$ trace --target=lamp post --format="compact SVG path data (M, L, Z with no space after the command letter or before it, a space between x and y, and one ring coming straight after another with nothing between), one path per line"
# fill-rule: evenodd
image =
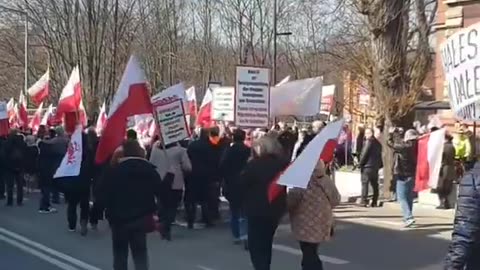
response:
M276 70L277 68L277 37L280 36L287 36L292 35L292 32L278 32L277 21L278 10L277 5L277 0L274 0L273 5L274 12L273 13L273 28L274 32L273 37L273 57L272 70L273 84L274 86L277 82Z
M25 11L8 7L3 5L0 5L0 9L2 9L6 11L23 15L25 19L25 24L24 45L24 62L25 60L24 69L24 90L25 94L27 94L28 86L28 63L29 59L28 57L28 53L29 41L28 43L29 37L28 30L29 26L28 21L28 13Z

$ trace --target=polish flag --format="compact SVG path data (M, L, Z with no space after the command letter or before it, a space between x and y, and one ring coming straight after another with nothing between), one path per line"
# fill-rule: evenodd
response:
M7 114L9 119L11 119L11 118L15 113L14 108L15 106L15 102L13 98L12 98L8 101L7 106Z
M135 56L131 56L121 80L109 111L107 121L101 137L96 155L96 162L100 164L106 161L122 143L124 139L127 126L127 122L129 117L140 114L153 114L152 106L150 98L147 80L144 72Z
M104 101L100 109L96 124L96 130L97 134L101 134L106 123L107 119L106 109L106 105Z
M41 121L40 124L40 125L47 126L48 124L48 120L51 116L53 113L53 106L51 103L47 110L43 116Z
M8 114L7 103L2 101L0 103L0 136L4 136L8 135L9 129L9 118Z
M443 128L420 137L417 144L418 148L417 153L417 164L415 186L415 191L418 192L431 188L437 188L441 166L446 131Z
M41 104L49 94L49 70L47 70L47 72L32 86L27 90L27 92L34 104L37 105Z
M86 127L88 124L88 118L85 107L84 106L83 99L80 104L78 112L79 118L79 123L82 124L83 127Z
M208 88L205 94L198 112L196 121L197 125L199 125L203 127L210 127L211 123L211 108L213 97L212 92L210 88Z
M18 108L18 116L19 126L22 127L28 127L28 119L27 104L27 100L22 90L20 93Z
M43 103L44 102L41 102L32 118L31 119L29 125L29 126L32 130L33 134L36 134L40 125L42 119Z
M19 126L19 116L18 118L19 112L18 107L18 103L14 103L13 107L13 111L12 115L9 116L9 123L11 128L18 128Z
M57 115L61 116L66 113L79 111L82 100L82 93L80 77L79 68L75 67L72 72L70 77L66 85L63 89L58 103L57 110Z
M270 184L268 191L268 197L270 202L274 201L282 192L286 192L285 186L292 187L297 187L306 189L316 165L320 158L326 164L332 161L334 156L334 152L342 129L344 125L344 119L338 121L329 123L326 127L323 128L319 134L317 134L296 159Z
M196 111L197 103L195 88L194 86L193 86L186 90L186 100L188 105L186 106L187 114L193 117L197 116L196 115Z
M284 84L290 81L290 76L286 76L285 78L280 81L280 82L275 85L275 86L279 86Z

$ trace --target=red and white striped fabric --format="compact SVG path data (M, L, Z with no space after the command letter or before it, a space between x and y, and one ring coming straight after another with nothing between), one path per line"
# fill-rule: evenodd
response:
M104 163L123 142L127 126L127 119L132 116L136 115L153 113L148 86L148 82L138 60L135 56L131 56L121 80L117 91L115 95L108 114L108 118L100 140L96 156L96 162L99 164Z
M187 115L194 117L196 116L197 103L195 87L193 86L191 87L185 91L186 93L186 99L188 106L184 109L186 109Z
M29 123L28 122L27 102L27 100L22 90L20 93L18 108L18 121L19 127L22 127L27 128Z
M10 119L15 113L14 109L15 105L15 102L13 98L10 98L10 99L7 104L7 110L8 118Z
M99 111L99 113L96 124L96 130L97 134L101 134L106 123L107 119L106 109L106 105L104 101Z
M446 132L445 129L440 129L423 136L418 139L417 164L415 186L415 191L418 192L431 188L437 188L438 184L439 176L440 171Z
M38 130L42 120L43 102L38 106L38 107L35 113L31 119L29 124L29 128L31 128L34 135L35 134L36 134Z
M208 128L211 124L212 119L211 118L211 111L212 107L211 107L213 99L212 91L209 89L207 89L198 112L196 120L197 125Z
M7 103L2 101L0 101L0 136L4 136L8 135L9 129L9 120L7 107Z
M49 94L49 70L47 70L45 74L32 86L27 90L27 92L34 104L37 105L41 104L48 96Z
M51 103L48 108L44 114L40 123L40 125L47 126L48 124L48 120L51 116L53 113L53 106Z
M57 110L57 115L61 116L66 113L72 112L76 112L80 109L80 105L82 101L82 90L81 85L79 68L75 67L72 72L70 77L66 85L63 89L58 103Z
M88 124L88 118L85 107L84 108L83 98L80 104L78 113L79 115L79 123L82 124L83 127L86 127Z

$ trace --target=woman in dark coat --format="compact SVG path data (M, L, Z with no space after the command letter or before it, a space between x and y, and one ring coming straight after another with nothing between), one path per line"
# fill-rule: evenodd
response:
M438 209L450 209L451 206L448 200L449 195L452 191L454 181L456 177L455 158L455 149L452 142L453 138L451 135L446 135L442 157L442 161L439 179L438 185L436 191L438 194L440 202Z
M289 159L281 145L273 136L265 136L253 142L253 157L246 166L240 177L242 199L248 221L248 244L250 253L250 257L255 270L270 270L272 250L273 237L280 221L286 210L286 190L283 188L273 196L272 187L276 187L276 179L280 172L284 170L289 164Z

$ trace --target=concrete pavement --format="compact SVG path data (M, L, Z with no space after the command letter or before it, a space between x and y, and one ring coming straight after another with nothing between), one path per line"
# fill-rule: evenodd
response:
M448 239L434 236L441 232L447 232L448 217L439 217L432 213L417 211L420 228L405 230L398 224L400 215L392 205L383 208L365 209L343 204L337 211L338 218L335 239L322 245L319 252L327 270L434 270L441 269L441 264L448 246ZM98 231L90 231L87 237L82 237L77 233L67 232L65 206L60 206L58 214L41 215L37 213L38 195L34 194L24 207L9 208L0 206L0 269L31 270L100 270L111 269L111 244L108 226L101 224ZM150 234L149 239L149 250L151 269L182 270L245 270L252 269L248 255L241 247L232 244L227 223L210 229L189 230L180 226L174 227L173 242L162 241L157 234ZM272 270L287 270L300 269L301 253L296 242L291 235L289 225L284 223L279 229L275 239Z

